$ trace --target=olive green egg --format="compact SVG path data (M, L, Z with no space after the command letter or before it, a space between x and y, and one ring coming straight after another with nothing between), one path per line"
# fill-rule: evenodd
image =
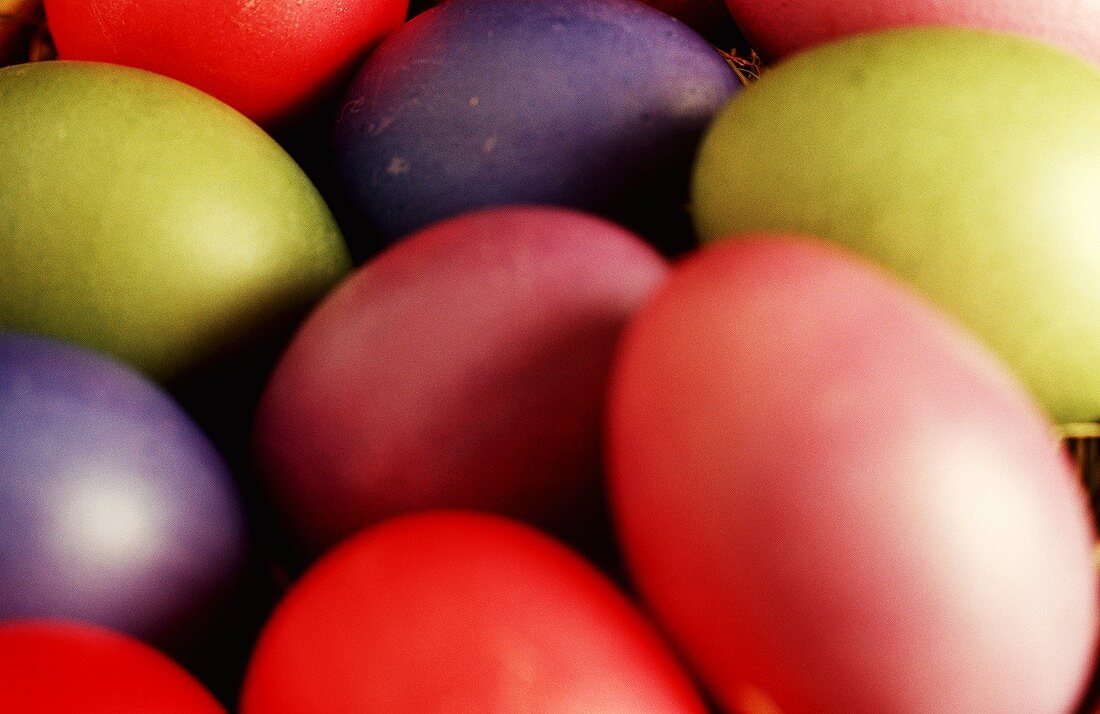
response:
M166 382L189 375L286 327L285 322L303 312L351 269L347 249L329 209L307 177L271 137L231 108L174 80L138 70L97 63L45 62L0 69L0 329L42 334L72 341L121 359Z
M868 34L822 46L794 56L772 68L725 107L703 140L692 177L692 204L697 230L705 241L728 238L749 230L767 229L816 235L849 247L895 272L986 341L1030 388L1055 420L1065 424L1100 421L1100 72L1080 59L1030 40L972 30L916 29Z

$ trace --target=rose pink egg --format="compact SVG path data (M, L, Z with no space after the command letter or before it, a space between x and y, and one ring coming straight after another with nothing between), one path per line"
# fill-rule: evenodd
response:
M756 49L771 59L778 59L802 49L852 34L903 26L959 26L1008 32L1032 37L1070 50L1100 65L1100 3L1093 0L869 0L725 0L738 25ZM944 70L950 72L951 57L944 57Z
M628 562L640 591L718 696L732 708L747 684L761 688L786 712L1070 712L1090 674L1097 635L1097 578L1092 559L1094 536L1086 496L1060 449L1053 429L1017 382L977 341L878 269L825 243L757 235L709 249L680 266L627 330L612 381L609 450L611 500Z
M320 305L294 339L265 390L255 430L255 447L263 483L297 544L314 554L367 525L397 514L434 507L471 508L508 514L581 539L601 520L601 418L608 371L622 327L665 277L667 262L632 233L602 219L565 209L525 207L485 210L440 222L406 239L359 270Z

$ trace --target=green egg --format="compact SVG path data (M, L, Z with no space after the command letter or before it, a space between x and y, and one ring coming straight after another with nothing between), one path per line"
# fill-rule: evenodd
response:
M749 230L768 229L817 235L854 249L896 273L983 338L1028 385L1056 421L1067 423L1100 421L1100 72L1081 60L1036 42L998 34L952 29L917 29L869 34L815 48L777 65L724 109L703 140L693 175L693 209L697 230L705 240L724 239Z
M97 63L47 62L0 69L0 329L43 334L76 342L131 363L166 383L189 375L280 331L351 269L347 249L329 209L306 176L285 152L259 128L229 107L176 81L138 70Z

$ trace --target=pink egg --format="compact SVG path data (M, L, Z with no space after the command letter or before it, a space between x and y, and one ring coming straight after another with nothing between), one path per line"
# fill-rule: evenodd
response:
M856 33L906 26L959 26L1008 32L1032 37L1070 50L1100 65L1100 2L1092 0L725 0L738 25L755 48L770 59L778 59L804 48ZM951 57L944 57L944 71L950 72Z
M784 712L1066 712L1077 702L1091 669L1097 636L1097 579L1092 560L1094 535L1085 494L1044 417L1016 380L973 338L876 268L821 242L754 235L706 250L680 266L627 330L613 377L609 413L610 494L627 561L641 592L715 692L731 708L750 684L770 695Z
M601 510L600 431L607 375L621 328L664 278L668 264L635 235L599 218L564 209L524 207L487 210L440 222L398 244L361 269L331 295L307 321L282 358L264 394L255 431L255 447L263 483L296 540L306 551L319 551L363 527L393 515L433 507L461 507L492 511L521 518L572 536L593 526Z

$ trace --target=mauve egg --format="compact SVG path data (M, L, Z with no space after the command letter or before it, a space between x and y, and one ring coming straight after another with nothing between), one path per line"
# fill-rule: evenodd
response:
M369 524L400 513L431 507L466 507L502 512L573 535L589 531L600 508L600 433L606 378L622 326L666 276L666 261L634 235L602 219L564 209L513 207L486 210L440 222L388 250L336 289L307 320L280 361L262 399L255 431L255 450L263 483L294 540L308 551L318 551Z
M771 696L783 712L1066 712L1077 703L1091 670L1097 638L1097 578L1092 555L1094 536L1085 493L1060 448L1053 428L1017 381L976 340L875 267L822 242L757 234L711 248L682 264L627 330L613 376L609 412L610 497L627 560L640 591L714 692L731 708L750 684Z

